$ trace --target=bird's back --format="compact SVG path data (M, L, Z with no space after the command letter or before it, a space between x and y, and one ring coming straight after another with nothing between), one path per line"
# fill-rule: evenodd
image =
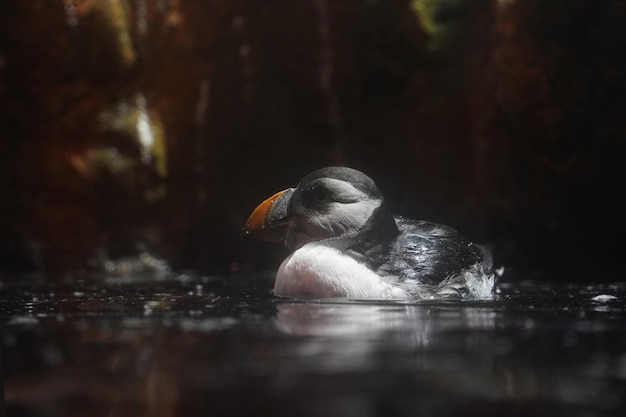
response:
M450 227L430 222L412 220L401 217L394 217L400 233L397 238L391 243L390 255L385 263L379 267L378 271L380 275L392 276L397 279L399 284L409 289L414 286L434 292L450 292L451 295L472 296L472 281L489 279L493 280L491 255L488 250L465 239L454 229Z

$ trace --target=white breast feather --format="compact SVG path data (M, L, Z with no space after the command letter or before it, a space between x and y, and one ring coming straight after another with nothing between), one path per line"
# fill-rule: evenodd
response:
M342 297L372 299L409 299L409 293L382 280L380 276L361 263L335 249L317 243L311 242L298 249L283 261L277 274L273 293L280 296L301 297Z

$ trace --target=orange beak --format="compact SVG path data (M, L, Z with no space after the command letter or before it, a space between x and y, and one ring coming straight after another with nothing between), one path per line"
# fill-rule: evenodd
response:
M286 234L288 223L287 210L288 204L295 189L289 188L273 195L265 200L257 206L248 219L242 231L244 237L250 236L259 240L271 242L283 242Z

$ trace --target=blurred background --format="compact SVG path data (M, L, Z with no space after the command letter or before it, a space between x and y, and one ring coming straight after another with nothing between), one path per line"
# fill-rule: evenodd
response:
M0 0L0 278L7 281L80 279L99 271L127 273L143 270L187 270L222 275L275 269L286 252L282 247L240 240L240 228L258 202L277 191L294 185L315 168L336 164L353 166L374 178L397 214L449 224L473 240L490 245L509 279L598 282L621 280L626 174L626 1L605 0Z

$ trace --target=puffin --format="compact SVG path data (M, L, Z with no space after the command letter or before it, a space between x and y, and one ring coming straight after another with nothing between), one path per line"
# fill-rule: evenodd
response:
M319 169L305 176L295 188L288 188L272 195L255 208L242 229L242 235L259 240L284 244L291 252L277 270L273 291L275 296L295 298L342 298L372 300L471 299L488 299L492 297L495 278L491 253L487 248L467 240L451 227L422 220L415 220L393 215L382 193L371 178L356 169L339 166L333 166Z

